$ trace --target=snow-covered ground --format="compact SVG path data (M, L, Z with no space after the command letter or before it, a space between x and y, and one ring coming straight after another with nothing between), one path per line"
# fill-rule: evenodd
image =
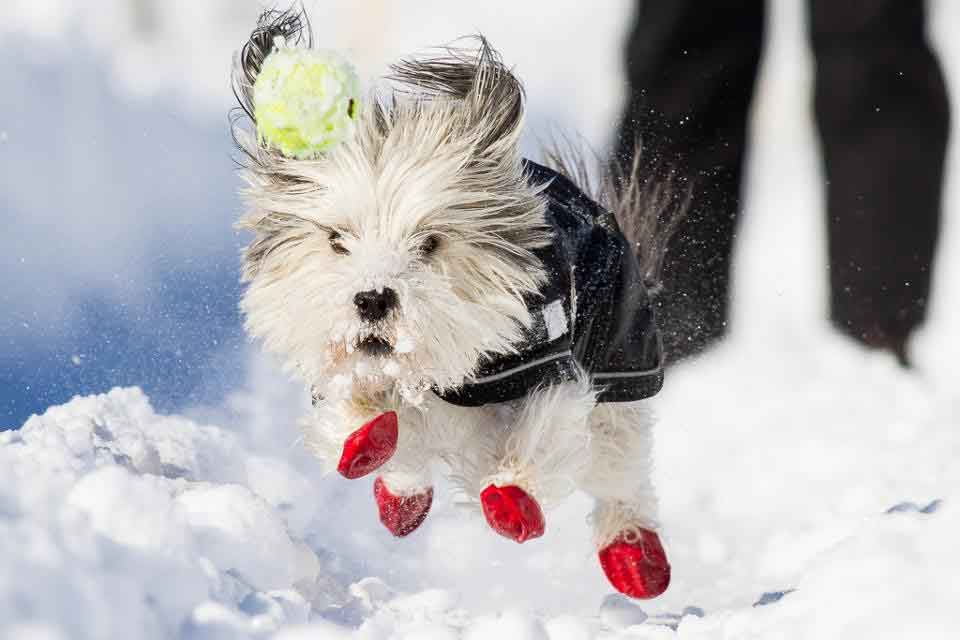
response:
M801 2L775 2L770 54L755 115L748 203L737 262L735 325L730 340L701 359L671 371L664 391L654 402L657 412L656 480L661 494L665 544L673 564L673 585L661 599L630 603L608 588L589 544L588 499L577 495L550 513L545 537L519 546L493 535L477 512L462 510L442 488L425 526L404 540L393 539L377 522L370 481L319 476L319 465L303 451L293 422L307 398L258 356L251 360L247 383L222 407L197 408L186 416L157 416L143 393L131 388L73 400L0 437L0 638L428 638L573 640L583 638L951 638L960 634L955 608L960 596L960 400L956 363L960 340L955 328L960 309L960 162L950 164L946 220L931 320L914 345L917 371L905 374L888 356L864 352L830 332L825 325L819 181L807 106L808 66L800 28ZM936 3L934 31L952 87L960 86L960 44L948 31L960 13L960 4ZM586 118L586 105L563 104L596 140L614 99L603 102L604 118ZM532 104L548 76L531 86ZM461 23L436 27L460 33ZM516 58L531 54L516 42Z
M960 466L960 401L955 385L901 372L890 358L863 352L826 333L801 344L731 342L696 364L675 372L660 400L656 479L662 495L666 545L674 565L674 582L665 597L634 604L610 593L590 547L586 497L576 496L548 515L547 534L520 547L493 534L478 513L454 505L444 491L425 526L405 540L395 540L378 524L369 481L320 476L315 462L302 453L284 409L285 395L254 401L236 397L235 413L259 428L238 431L154 413L142 392L130 388L73 400L0 437L0 624L8 638L222 638L251 637L304 638L661 638L906 638L956 637L955 605L960 599Z

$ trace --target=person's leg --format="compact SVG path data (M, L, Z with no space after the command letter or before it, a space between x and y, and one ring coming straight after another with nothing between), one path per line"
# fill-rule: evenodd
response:
M672 240L664 263L664 289L659 302L660 323L668 360L675 360L697 352L724 333L727 318L730 257L737 214L740 207L740 187L749 109L761 53L765 15L764 0L729 2L694 0L639 0L626 48L626 67L630 93L619 133L617 161L629 162L635 145L641 142L649 171L675 170L694 185L689 213Z
M825 163L831 296L831 318L838 328L866 344L890 349L906 364L905 342L912 330L924 320L930 286L930 273L938 233L944 161L949 124L949 107L942 74L925 36L925 4L920 0L860 0L853 2L810 0L810 28L817 69L814 103Z

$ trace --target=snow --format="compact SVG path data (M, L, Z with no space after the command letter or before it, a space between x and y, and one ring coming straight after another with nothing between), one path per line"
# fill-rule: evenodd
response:
M590 550L586 497L578 495L549 514L547 536L519 547L494 535L475 511L464 510L441 485L435 508L420 531L396 541L376 521L369 481L320 476L319 464L300 451L284 393L235 400L233 429L155 413L143 393L133 387L73 400L0 435L0 537L11 551L0 558L0 637L73 638L517 638L521 639L783 637L945 638L956 632L952 607L960 598L960 555L955 542L960 526L960 401L950 378L905 373L886 355L867 353L822 329L796 348L744 338L724 345L697 362L675 370L660 399L655 472L663 503L664 539L674 566L674 582L665 597L637 603L611 593ZM280 423L262 424L272 405Z
M247 383L225 406L193 411L187 416L158 416L143 393L133 387L73 400L0 435L0 639L94 638L271 638L290 640L313 638L501 638L567 640L594 638L946 638L958 635L954 608L960 600L960 464L960 393L956 386L956 311L960 306L959 162L953 162L930 322L913 344L918 369L906 374L888 356L862 351L825 327L820 188L808 106L809 63L799 25L803 2L774 2L770 53L753 119L755 140L736 273L736 306L730 340L700 360L669 371L664 392L653 402L659 416L655 461L666 547L674 567L674 582L662 599L636 603L611 593L591 552L587 497L577 494L549 514L545 537L520 546L494 536L478 514L458 504L441 483L433 511L420 531L396 541L378 524L369 481L324 477L298 441L295 419L310 399L259 359L252 359ZM956 5L940 2L933 30L953 88L960 77L958 41L947 34ZM608 128L612 96L599 107L556 99L558 115L588 121L589 139ZM522 47L522 32L495 37L510 58L536 67L536 47ZM385 47L399 51L438 40L412 29ZM198 72L222 79L221 57L190 54L204 63ZM53 29L61 2L30 3L50 11L36 28ZM547 74L530 85L531 101L546 99ZM440 22L437 32L460 33L463 25ZM431 23L414 11L396 23ZM161 75L157 87L169 87L174 76ZM234 48L235 37L216 45Z

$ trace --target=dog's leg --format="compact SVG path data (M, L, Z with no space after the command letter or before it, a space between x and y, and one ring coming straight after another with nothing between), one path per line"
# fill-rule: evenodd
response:
M335 403L320 400L315 402L312 412L301 422L306 446L332 470L334 466L344 476L351 479L360 477L382 467L382 472L374 482L374 494L381 522L396 536L401 537L409 534L423 522L432 504L433 491L428 469L430 450L425 445L429 439L426 430L426 422L421 412L411 407L385 412L382 408L389 403L386 398L381 402L351 400ZM398 428L398 410L402 417L403 429ZM351 430L355 424L364 424L360 429Z
M635 598L654 598L665 591L670 581L670 567L657 533L657 502L651 479L652 418L646 407L638 403L612 403L598 406L591 416L591 463L581 486L598 499L593 518L600 563L608 579L617 590Z
M399 435L396 411L384 408L391 404L385 394L380 398L357 397L337 402L317 401L312 411L301 423L306 446L329 466L335 465L337 471L346 478L353 479L367 475L387 462L396 451Z
M541 505L547 506L569 495L578 487L589 463L589 416L595 404L595 394L587 381L576 381L537 390L515 408L509 428L500 431L501 436L498 448L497 466L480 495L482 509L488 522L495 531L518 542L538 537L544 532L545 524Z
M433 498L433 488L429 470L431 459L436 453L426 415L417 408L407 407L399 411L401 427L395 455L383 467L374 484L374 495L378 508L381 523L396 537L406 536L420 526L429 512Z

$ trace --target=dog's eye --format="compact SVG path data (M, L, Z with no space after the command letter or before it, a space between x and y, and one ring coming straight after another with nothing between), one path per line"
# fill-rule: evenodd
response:
M345 255L349 254L349 251L340 241L342 237L341 233L335 230L331 230L328 237L331 248L336 253L340 255Z
M440 245L440 238L436 235L430 235L420 244L420 250L423 255L428 257L437 251Z

